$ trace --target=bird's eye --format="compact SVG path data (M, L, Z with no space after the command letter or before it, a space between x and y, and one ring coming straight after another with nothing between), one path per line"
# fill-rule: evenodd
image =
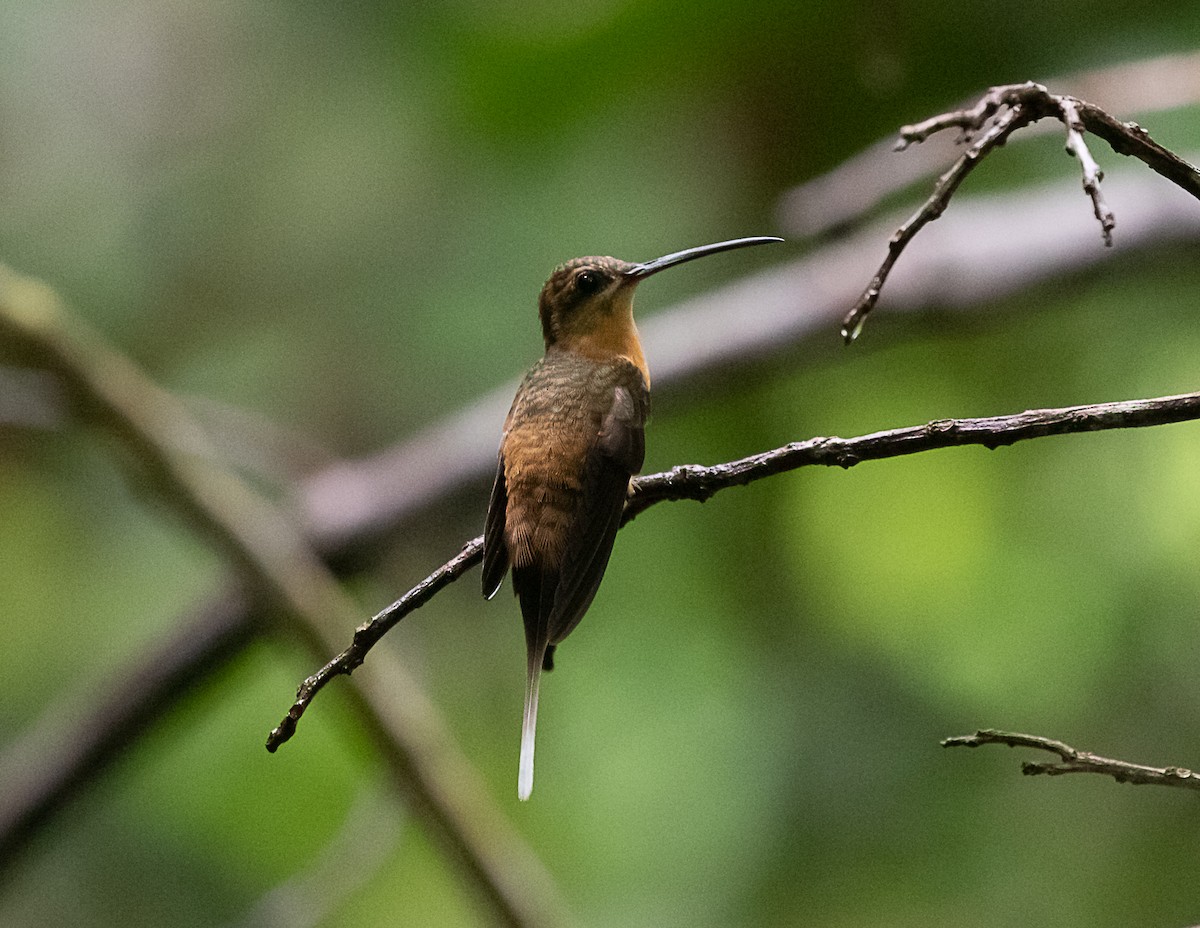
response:
M578 292L584 295L591 295L599 292L602 288L605 282L603 275L596 271L588 269L579 272L575 278L575 286Z

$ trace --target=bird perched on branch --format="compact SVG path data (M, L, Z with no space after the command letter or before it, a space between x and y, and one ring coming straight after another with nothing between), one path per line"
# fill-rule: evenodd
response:
M636 284L667 267L727 250L778 241L775 237L752 237L697 247L638 264L607 257L579 257L556 268L541 291L538 303L546 354L525 376L506 419L485 526L482 585L485 598L494 597L510 567L524 622L528 664L518 783L519 799L528 799L532 789L534 742L541 670L552 669L554 648L574 629L590 605L603 576L621 520L631 476L640 470L644 455L644 424L648 415L650 375L631 312Z

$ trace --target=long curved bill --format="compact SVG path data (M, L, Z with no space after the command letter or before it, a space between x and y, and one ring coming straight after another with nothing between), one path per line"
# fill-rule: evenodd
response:
M648 262L633 265L631 269L625 272L625 279L632 282L641 280L667 268L702 257L734 249L769 243L782 242L782 238L767 236L743 238L695 247L660 257Z

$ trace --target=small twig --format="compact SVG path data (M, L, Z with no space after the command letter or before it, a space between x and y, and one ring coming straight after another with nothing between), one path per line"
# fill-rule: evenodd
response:
M1061 110L1064 123L1067 128L1066 151L1077 158L1081 167L1083 188L1092 201L1094 214L1101 226L1102 236L1106 247L1111 247L1113 242L1112 231L1115 226L1115 216L1102 198L1100 184L1103 174L1083 139L1084 128L1075 100L1069 97L1063 97Z
M715 466L683 465L666 472L634 478L623 517L623 525L656 503L688 499L704 502L717 492L805 466L820 465L848 468L858 463L960 445L980 445L992 449L1030 438L1110 429L1152 426L1200 418L1200 393L1150 399L1028 411L1019 414L984 418L938 420L922 425L873 433L854 438L818 437ZM402 619L478 563L482 554L482 536L467 542L461 552L357 630L350 645L302 683L286 716L267 738L267 749L273 751L293 736L299 719L317 694L334 676L349 674L360 665L376 642Z
M1105 757L1076 749L1059 740L1045 737L984 728L970 735L951 737L941 742L944 747L964 746L973 748L986 744L1001 744L1013 747L1030 747L1056 754L1061 762L1022 762L1022 774L1055 776L1073 773L1092 773L1109 776L1121 783L1158 785L1200 790L1200 774L1178 766L1154 767Z
M267 750L273 753L295 733L297 723L314 697L335 675L350 674L362 664L367 654L378 641L405 616L414 611L480 561L482 556L483 538L478 536L467 543L458 554L427 577L416 586L355 630L351 645L302 682L298 689L295 701L282 721L268 736L266 744Z
M950 169L939 177L933 191L915 214L902 224L889 241L887 255L856 305L844 319L841 333L847 344L857 338L869 312L878 301L882 289L895 263L908 244L923 227L940 217L948 206L950 199L966 177L991 151L1003 144L1012 133L1037 118L1034 112L1015 102L994 121L993 125L964 152ZM943 114L902 130L897 149L902 150L910 143L923 141L931 134L953 126L961 130L960 142L971 140L1003 102L993 89L974 109Z
M911 143L922 143L932 135L949 128L957 128L961 131L958 140L960 144L972 141L985 122L996 114L1003 105L1013 103L1009 87L992 87L972 108L947 112L929 118L919 123L902 127L899 138L894 145L894 151L904 151Z
M1004 143L1014 131L1048 116L1058 119L1066 129L1066 150L1080 161L1084 191L1089 195L1105 244L1111 247L1115 216L1102 197L1100 186L1103 174L1087 146L1083 134L1088 130L1104 139L1117 152L1134 156L1196 197L1200 199L1200 171L1180 157L1154 142L1140 125L1120 122L1099 108L1071 96L1051 93L1041 84L1031 83L993 87L971 108L943 113L902 129L895 149L900 150L949 128L960 129L960 142L972 145L937 182L932 193L916 213L899 228L889 242L888 253L866 289L844 319L841 334L848 344L858 336L900 254L922 228L942 215L961 182L982 159Z
M903 160L894 158L895 138L874 143L825 173L806 180L782 194L778 206L779 226L788 239L818 239L855 228L884 202L917 182L936 177L953 157L947 154L955 140L947 133L945 146L927 143L908 149ZM1200 50L1190 50L1104 66L1094 70L1061 74L1042 82L1046 86L1067 87L1080 98L1105 100L1110 109L1128 113L1155 114L1200 104ZM1031 126L1018 137L1026 141L1053 127L1043 123L1040 127ZM1102 125L1089 125L1084 106L1078 109L1088 131L1105 138ZM1127 211L1137 202L1133 193L1127 194ZM1187 177L1187 163L1178 158ZM1163 149L1168 160L1177 157Z

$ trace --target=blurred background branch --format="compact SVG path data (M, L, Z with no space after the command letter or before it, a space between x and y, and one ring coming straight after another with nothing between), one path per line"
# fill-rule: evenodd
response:
M262 631L256 623L244 620L251 610L243 592L231 588L226 594L208 599L200 616L183 615L176 629L127 669L113 673L104 683L84 693L67 691L18 739L7 744L0 758L0 776L7 787L0 793L0 874L10 873L15 857L70 799L121 757L122 751L144 734L146 729L199 682L222 667Z
M230 923L226 928L314 928L327 920L330 914L346 906L369 879L381 871L403 836L403 830L390 797L381 796L366 787L348 813L340 829L320 854L305 867L260 897L243 917Z
M639 326L654 373L656 393L671 399L732 371L747 377L766 366L807 357L838 338L837 325L870 276L881 246L896 227L890 217L799 258L659 311ZM1108 252L1076 234L1086 229L1087 214L1078 217L1078 180L1036 184L998 196L957 198L954 228L928 227L923 234L924 248L907 256L904 272L889 284L889 310L894 313L972 316L1002 299L1056 279L1073 279L1108 259ZM381 452L324 468L303 482L295 506L321 548L337 556L367 543L377 546L408 519L465 487L484 482L493 470L499 430L516 384L513 380L417 434ZM1116 253L1200 241L1200 212L1188 196L1140 170L1121 179L1122 235Z
M205 445L202 430L176 399L143 376L131 361L112 350L65 309L50 288L0 267L0 341L59 377L78 408L82 420L117 438L163 498L211 541L239 568L259 602L253 609L284 619L287 638L304 642L316 656L331 650L341 628L356 621L358 609L287 519L231 473L173 450L180 445ZM361 724L374 735L382 755L388 758L403 794L499 923L516 926L558 923L560 906L547 873L497 810L439 716L401 667L391 666L386 689L377 684L355 687L352 698ZM112 703L113 710L87 719L103 729L89 738L92 748L76 755L95 766L113 751L95 747L101 741L110 746L127 733L151 698L180 677L144 676L145 691L129 693L129 682L122 681L123 701ZM217 635L211 625L192 653L211 663L236 640L236 628ZM36 785L30 798L9 800L11 808L36 807L44 817L48 794ZM13 835L28 831L30 818L18 812L11 821L23 824ZM57 774L64 790L74 785ZM87 775L76 767L73 778ZM236 609L237 597L226 602Z

